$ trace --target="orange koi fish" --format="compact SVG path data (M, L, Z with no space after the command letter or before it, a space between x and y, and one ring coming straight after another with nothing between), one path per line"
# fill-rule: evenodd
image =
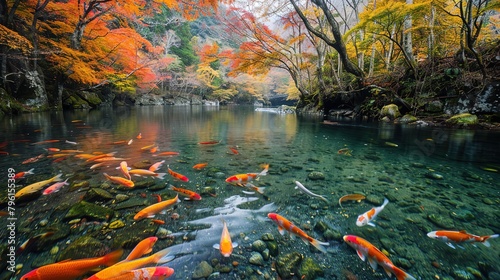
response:
M172 260L175 256L168 255L170 248L166 248L150 256L132 260L119 263L104 269L91 276L86 280L122 279L120 276L127 273L132 270L135 270L150 264L158 264L167 262Z
M132 188L134 187L134 182L125 178L120 177L116 176L111 176L106 173L103 173L104 176L109 180L113 182L127 187Z
M117 161L121 161L128 160L128 158L124 158L108 157L103 157L93 160L95 162L100 162Z
M57 140L53 139L55 140L46 140L38 142L32 143L32 145L44 144L51 143L56 143L61 141L62 140Z
M158 239L157 237L148 237L139 242L130 253L122 262L129 261L139 258L146 254L150 253L152 250L154 245Z
M162 152L156 155L153 156L174 156L179 155L179 152L169 151L165 151L167 152Z
M328 246L330 243L319 241L313 238L308 235L303 231L281 215L274 213L268 213L268 217L275 222L278 226L278 230L282 236L283 234L284 236L285 230L294 235L300 238L307 244L311 244L319 250L324 253L326 253L326 248L323 246Z
M150 166L149 169L150 171L154 172L158 170L160 167L161 169L161 167L165 161L166 160L162 160L162 161L157 162Z
M229 147L230 151L231 149L232 154L237 155L239 154L239 150L238 152L237 148L233 147Z
M27 159L22 162L22 164L26 164L36 162L40 159L44 157L44 154L40 154L40 155Z
M177 194L174 198L160 202L156 203L145 208L141 210L134 216L134 220L141 220L145 218L152 218L158 213L165 213L165 209L176 204L180 202L179 198L178 200L178 196Z
M427 236L434 239L440 240L446 243L451 248L455 249L455 246L451 243L471 243L478 242L482 243L485 247L490 247L490 242L489 244L488 239L493 238L498 238L500 234L496 234L485 236L479 236L467 233L467 232L463 230L461 231L433 231L428 233ZM462 246L456 245L460 247Z
M167 173L158 173L145 169L131 169L130 171L129 169L129 174L130 174L138 176L148 176L157 177L157 178L162 180L166 174Z
M193 169L200 170L204 169L208 164L209 163L200 163L195 165L194 164Z
M124 273L117 276L116 277L106 278L106 280L159 280L163 280L168 278L174 274L174 269L168 267L158 266L156 267L148 267L136 269L124 272Z
M374 207L368 211L358 216L356 223L356 225L360 227L362 226L369 225L373 227L377 226L372 222L388 203L390 201L386 198L385 197L384 202L381 206L377 207Z
M131 175L130 175L128 166L126 161L122 161L120 164L120 166L118 167L122 173L125 177L126 178L129 180L131 180Z
M113 157L115 153L116 152L112 152L112 153L103 154L95 155L90 156L92 157L87 158L86 162L96 161L94 160L107 157Z
M70 155L69 153L60 153L56 154L52 154L47 156L47 158L57 158L66 157Z
M83 151L79 150L69 149L65 149L67 150L60 150L61 153L83 153Z
M219 244L214 244L213 247L214 248L219 250L221 254L225 257L229 257L232 253L234 248L238 247L238 243L234 242L234 244L231 240L231 237L228 230L226 222L223 219L223 228Z
M70 179L68 178L63 182L59 182L52 185L45 189L42 194L44 195L48 195L54 193L54 192L58 192L63 186L68 185L70 184L66 182Z
M121 141L117 141L108 143L108 145L123 145L127 143L127 141L125 140L119 140Z
M170 169L168 165L167 164L168 171L170 175L174 178L184 182L188 182L189 181L188 177L185 176Z
M230 184L242 186L251 181L255 179L257 181L258 177L267 175L268 170L269 166L267 163L264 167L264 170L259 173L254 173L238 174L228 177L225 181Z
M150 153L156 153L158 150L158 146L154 146L154 147L150 149Z
M44 149L50 152L57 152L62 151L58 148L56 148L50 147L52 148L48 148Z
M208 141L198 142L199 145L212 145L219 144L222 140L217 141L215 140L211 141Z
M59 174L47 180L40 181L36 183L31 184L16 192L15 197L15 198L19 198L25 195L35 193L41 190L44 186L53 182L60 181L61 179L62 174Z
M350 194L342 196L339 200L339 206L342 207L341 203L345 201L351 200L359 202L367 197L363 196L365 195L359 194Z
M89 159L93 157L95 157L95 155L93 154L78 154L73 157L80 159L85 159L85 160Z
M185 200L200 200L202 199L200 195L197 193L193 191L186 189L176 187L170 184L169 189L174 191L178 193L179 194L186 196Z
M24 176L29 175L33 175L34 168L31 169L27 171L21 172L16 173L13 179L17 180L20 179L24 178Z
M119 249L101 257L80 259L76 260L66 260L56 263L43 266L33 270L22 276L20 280L73 280L102 265L110 266L116 263L121 257L123 253L123 249Z
M135 137L138 139L142 139L142 133L140 133Z
M102 166L103 165L107 163L105 162L100 162L102 163L98 163L91 166L90 169L93 170L97 168Z
M345 235L343 238L346 243L350 246L355 249L358 255L363 262L367 259L373 270L377 269L378 265L382 266L385 271L389 277L394 274L398 280L415 280L415 278L393 264L391 260L377 248L366 240L354 235Z

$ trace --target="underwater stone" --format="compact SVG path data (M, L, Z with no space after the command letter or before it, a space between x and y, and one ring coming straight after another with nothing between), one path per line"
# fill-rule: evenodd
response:
M113 208L116 210L119 210L129 208L140 206L144 206L147 205L147 200L144 199L139 197L133 197L126 201L116 204L117 205Z
M343 240L343 236L341 232L337 230L329 229L327 229L323 234L324 238L328 241L332 240L341 241Z
M261 240L266 241L271 241L275 240L274 237L275 236L271 233L265 233L261 236Z
M415 163L411 163L412 168L413 167L420 168L425 168L425 165L421 163L413 162Z
M209 277L212 273L213 272L213 268L208 262L204 261L203 261L197 265L194 269L192 277L192 279L198 279L205 278Z
M473 280L475 279L474 275L467 271L462 269L456 269L452 271L451 274L454 278L456 280Z
M440 174L433 172L429 172L425 174L426 177L432 179L436 180L440 180L443 179L443 176Z
M279 254L279 249L278 245L276 241L272 240L273 241L266 241L266 245L269 250L270 255L274 257L278 256Z
M477 125L479 121L476 115L473 115L469 113L464 113L456 115L455 115L444 121L448 124L456 125L465 126Z
M483 277L480 271L476 269L471 267L467 267L466 270L473 275L478 279L483 279Z
M252 243L252 250L260 253L264 251L267 247L264 241L261 240L257 240Z
M490 205L494 205L495 203L494 201L489 198L483 198L482 200L484 204Z
M318 278L319 277L324 276L324 272L321 268L312 258L308 257L304 259L304 260L299 271L300 279L303 280L313 280Z
M264 264L264 260L262 256L259 252L252 252L252 253L249 259L249 263L260 266L263 266Z
M261 251L261 254L263 258L265 261L269 260L270 256L270 252L269 249L266 248L262 253Z
M81 201L71 207L65 217L65 219L81 218L86 217L95 219L100 220L107 220L114 216L114 211L106 207L99 206L95 204L84 201Z
M328 226L324 221L319 221L315 224L314 229L315 230L319 232L323 233L330 228Z
M94 238L88 235L79 237L75 240L67 247L63 249L58 259L60 261L70 259L76 259L96 257L102 256L110 252L110 250L105 244Z
M297 252L293 252L285 255L279 256L276 262L276 269L280 277L284 279L291 279L295 276L294 275L298 273L297 269L298 269L300 264L302 261L302 255Z
M399 122L402 123L412 123L417 121L418 119L414 116L409 114L405 114L404 116L400 118Z
M458 210L451 213L451 216L463 221L467 221L467 222L471 221L475 219L475 216L468 210Z
M69 191L73 191L81 189L88 188L90 185L88 181L83 181L81 182L77 182L79 183L74 182L71 185L69 189Z
M154 185L155 185L155 183L154 179L145 179L147 180L138 181L140 182L135 182L135 184L134 188L137 189L141 189L150 187ZM127 190L130 188L126 187L119 187L122 188L126 188Z
M427 216L430 221L436 225L445 229L452 229L454 226L454 224L452 220L448 218L439 215L433 214L431 214Z
M113 239L113 248L133 248L138 243L147 237L154 236L160 226L152 222L148 219L144 219L131 224L127 225L119 230L116 235ZM135 234L129 234L133 232Z
M116 220L112 222L111 222L108 227L108 228L112 229L116 229L121 228L125 226L125 223L121 220Z
M313 171L308 174L308 178L311 180L323 180L325 179L325 175L321 172L317 171Z
M114 196L107 191L103 189L99 188L92 188L84 195L83 200L84 200L88 202L102 201L106 201L114 198Z
M129 199L130 197L128 195L122 194L118 194L115 196L115 200L117 203L125 201Z

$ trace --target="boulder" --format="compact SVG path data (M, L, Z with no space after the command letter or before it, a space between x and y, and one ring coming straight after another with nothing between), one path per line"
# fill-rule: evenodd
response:
M469 113L460 113L462 114L455 115L451 117L445 121L447 124L463 126L470 126L477 125L479 121L476 115L473 115Z
M390 104L383 107L382 108L380 112L380 115L383 117L387 116L388 117L391 119L395 119L402 115L400 113L397 105L393 104Z

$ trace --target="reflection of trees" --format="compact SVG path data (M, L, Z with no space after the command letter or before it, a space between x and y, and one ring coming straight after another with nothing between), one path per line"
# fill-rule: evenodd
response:
M473 143L475 132L472 130L458 130L451 133L448 148L447 155L453 159L456 159L468 161L473 161L477 152L478 152L478 147L479 143Z

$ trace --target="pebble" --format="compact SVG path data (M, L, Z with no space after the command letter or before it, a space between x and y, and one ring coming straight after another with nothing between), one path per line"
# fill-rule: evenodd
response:
M51 256L52 255L56 255L59 251L59 247L57 245L53 247L52 247L50 251Z
M111 229L116 229L121 228L125 226L125 223L121 220L116 220L112 222L111 222L108 227Z
M192 277L192 279L200 279L209 277L212 273L213 272L213 268L208 262L204 261L203 261L197 265L194 269Z
M262 253L267 247L265 242L261 240L257 240L252 243L252 250L257 252Z
M260 266L263 266L264 264L264 260L261 254L257 252L252 252L252 253L249 259L249 263Z
M48 224L48 220L46 219L44 219L40 221L39 224L42 228L43 227L47 225Z

